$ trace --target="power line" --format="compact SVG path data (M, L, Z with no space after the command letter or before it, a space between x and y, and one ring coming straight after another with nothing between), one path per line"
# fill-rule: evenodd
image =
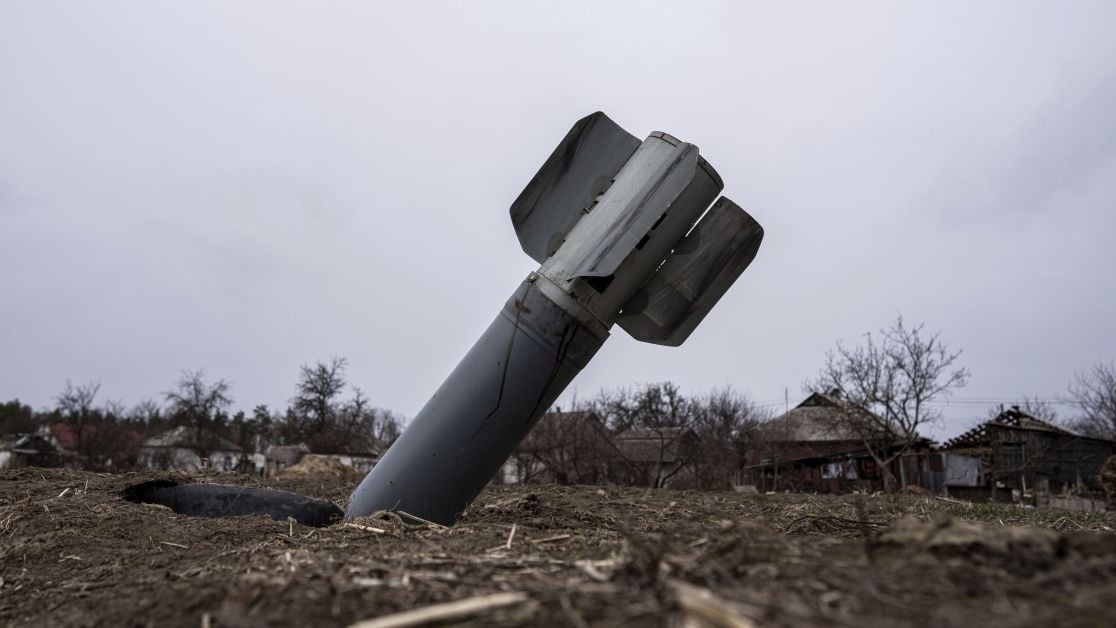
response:
M1027 403L1035 403L1063 407L1075 407L1079 404L1072 400L1059 398L1017 397L959 397L941 398L924 401L922 405L941 406L963 406L967 407L988 406L1003 406L1008 407L1015 405L1023 405ZM783 407L787 405L787 399L763 399L752 404L759 408L768 408Z

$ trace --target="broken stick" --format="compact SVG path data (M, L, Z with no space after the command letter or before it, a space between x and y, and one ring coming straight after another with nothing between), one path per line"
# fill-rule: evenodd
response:
M451 602L432 605L423 608L400 612L354 623L348 628L401 628L426 624L432 622L454 620L493 609L522 603L528 600L528 596L522 592L506 592L467 598Z

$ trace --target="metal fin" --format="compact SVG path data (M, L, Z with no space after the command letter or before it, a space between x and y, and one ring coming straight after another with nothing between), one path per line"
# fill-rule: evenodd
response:
M600 199L600 203L588 217L586 226L587 236L579 245L583 252L580 256L582 261L570 273L570 277L604 277L612 274L635 248L640 240L681 195L695 175L699 154L696 146L681 142L662 133L654 133L636 152L617 176L615 185Z
M619 171L640 145L640 140L623 129L601 112L597 112L577 121L509 209L511 219L523 250L540 263L553 254L596 196L605 190Z
M725 197L721 197L675 249L662 266L624 308L617 323L637 340L661 345L676 346L682 344L755 257L763 237L763 229L747 212Z

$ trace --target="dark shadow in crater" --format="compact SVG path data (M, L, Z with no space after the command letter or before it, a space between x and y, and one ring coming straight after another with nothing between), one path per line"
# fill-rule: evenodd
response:
M319 527L327 526L342 520L344 512L332 502L314 499L281 490L214 484L185 484L167 479L149 481L127 487L122 493L125 500L138 503L149 503L167 506L179 514L207 517L224 517L250 515L267 515L276 520L286 521L289 517L304 525Z

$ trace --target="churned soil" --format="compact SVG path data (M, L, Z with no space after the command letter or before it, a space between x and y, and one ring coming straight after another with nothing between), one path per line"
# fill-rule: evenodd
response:
M279 488L344 504L355 483L350 478L301 476L266 481L235 475L101 474L70 470L24 469L0 472L0 625L341 626L368 619L473 598L474 606L442 615L445 625L506 626L744 626L755 625L958 626L974 624L1088 626L1112 625L1116 616L1116 515L969 504L932 497L762 495L602 487L490 487L454 528L412 524L388 513L317 529L264 517L209 519L178 515L165 507L125 502L119 494L128 485L157 478Z

